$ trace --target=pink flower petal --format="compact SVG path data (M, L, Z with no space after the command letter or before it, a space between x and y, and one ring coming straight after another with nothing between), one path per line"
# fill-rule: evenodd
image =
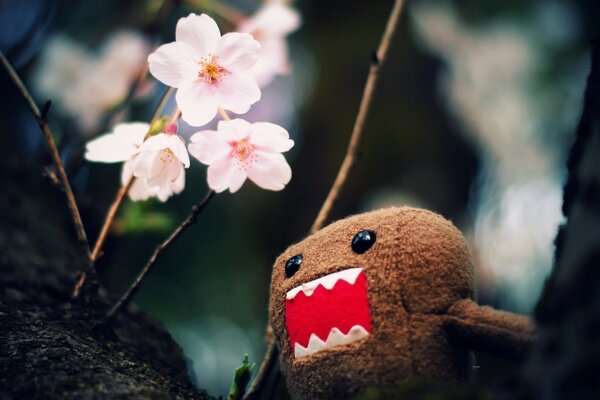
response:
M218 63L228 71L233 72L245 71L252 67L257 62L261 46L259 42L254 39L250 34L244 33L232 32L224 35L220 40L215 54L218 58Z
M173 42L161 46L153 53L148 56L149 70L154 77L166 85L177 88L194 81L197 77L199 70L198 61L199 57L196 51L185 43Z
M252 125L248 122L242 119L237 118L227 121L220 121L218 125L218 131L221 136L222 140L226 142L237 142L246 139L249 135L251 131Z
M208 86L198 81L191 85L185 86L178 89L176 95L176 101L182 113L182 119L192 126L201 126L206 124L214 118L218 110L218 105L214 102L213 97Z
M231 152L231 147L227 142L223 140L222 135L216 131L206 130L207 131L196 132L190 139L191 142L188 146L189 153L201 162L201 163L209 165L216 160L226 155Z
M259 32L265 36L285 36L298 29L301 23L301 18L299 14L296 10L285 5L273 2L264 4L254 15L243 22L239 27L239 31L244 32Z
M260 122L252 124L252 127L249 140L252 145L257 147L257 149L267 152L275 152L279 153L288 151L293 147L294 141L290 139L287 130L273 123Z
M226 75L219 84L218 89L215 93L216 102L223 108L231 111L237 114L244 114L249 110L250 106L260 100L261 92L255 80L247 73L238 72L234 74Z
M163 166L159 173L153 176L146 179L149 186L155 187L155 186L163 188L165 187L169 187L171 183L177 179L183 170L180 163L176 162L171 162L169 163L163 164Z
M147 185L146 181L143 179L137 178L132 185L128 193L131 200L136 201L141 201L149 199L157 194L158 188L151 187Z
M291 169L284 156L278 153L267 153L260 151L256 151L256 160L248 170L247 173L249 179L251 180L261 188L275 191L282 190L291 178Z
M229 156L225 156L215 161L208 167L207 176L209 187L218 193L222 192L228 188L232 194L241 187L247 176L245 172L236 167Z
M214 53L219 40L221 36L218 26L212 18L205 14L197 15L191 13L188 17L182 18L178 21L176 29L176 41L181 42L186 44L194 49L198 58L207 56Z

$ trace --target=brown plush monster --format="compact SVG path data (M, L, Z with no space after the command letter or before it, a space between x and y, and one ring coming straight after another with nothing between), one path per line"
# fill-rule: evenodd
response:
M280 361L290 392L295 399L327 399L344 398L368 388L391 389L409 378L423 378L448 383L469 380L472 368L472 350L486 351L505 357L516 359L522 358L533 336L534 326L528 318L477 305L474 301L474 283L472 262L463 236L449 221L434 213L421 209L402 207L369 212L338 221L287 249L276 261L272 276L270 302L270 319L280 353Z

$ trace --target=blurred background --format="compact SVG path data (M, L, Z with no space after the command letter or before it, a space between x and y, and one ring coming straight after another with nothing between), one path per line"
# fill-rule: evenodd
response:
M552 263L553 240L562 218L560 209L566 157L580 112L591 39L597 38L600 16L596 2L554 0L422 1L408 2L379 85L367 126L359 161L333 213L335 218L391 205L415 205L439 212L460 227L470 243L475 261L480 302L516 312L531 313ZM243 117L252 122L271 121L286 127L297 144L286 156L293 169L293 179L282 192L267 192L248 182L237 194L219 194L188 233L166 252L136 298L137 304L164 324L189 357L191 375L213 395L226 395L233 371L246 352L257 363L263 356L271 265L278 254L306 235L336 174L344 154L367 75L372 52L376 49L393 1L368 2L349 0L342 2L300 1L286 4L300 19L296 30L283 39L286 67L262 82L263 98ZM120 165L92 164L83 160L84 143L122 121L148 121L165 87L145 72L146 56L161 43L173 41L176 21L191 12L205 12L215 18L223 32L236 30L266 5L256 0L148 0L85 2L70 0L1 0L0 5L0 48L23 76L40 104L52 98L50 120L78 198L89 237L95 238L106 211L120 185ZM126 202L97 266L107 289L117 295L126 289L158 243L188 214L190 207L206 193L206 167L192 159L184 192L166 201ZM48 158L37 125L8 82L0 80L1 150L4 163L47 165ZM182 125L183 137L199 130Z

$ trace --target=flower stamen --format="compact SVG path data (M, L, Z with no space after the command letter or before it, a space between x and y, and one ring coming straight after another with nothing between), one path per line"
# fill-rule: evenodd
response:
M242 141L236 143L233 150L233 154L240 162L244 162L254 151L254 147L246 140L242 140Z
M175 156L171 149L167 148L160 150L160 153L159 158L161 162L166 164L174 162Z
M214 84L219 82L223 77L229 73L225 68L218 64L218 57L213 55L209 55L208 57L203 57L199 62L201 69L198 74L198 77L204 82L208 84Z

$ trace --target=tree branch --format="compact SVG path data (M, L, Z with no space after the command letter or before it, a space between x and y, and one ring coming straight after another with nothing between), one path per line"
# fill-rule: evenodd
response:
M81 273L72 290L72 298L76 299L81 295L81 290L85 284L87 278L93 268L95 263L102 254L102 248L108 235L110 229L125 198L136 178L132 175L129 180L120 188L107 213L102 227L90 256L91 262L87 269ZM150 124L150 129L164 108L174 89L170 87L163 94L153 114ZM145 137L150 133L149 131Z
M129 289L125 292L116 304L112 308L107 315L106 320L107 323L111 321L118 313L123 308L128 304L139 289L143 280L155 264L158 259L167 248L184 232L193 224L196 222L198 216L206 207L215 194L214 190L209 190L204 199L197 204L193 206L190 213L186 218L171 234L168 238L157 247L145 266Z
M323 227L330 214L334 204L338 198L346 182L351 169L355 163L358 150L364 131L364 127L372 102L373 94L377 84L381 68L385 63L393 36L397 28L399 19L403 6L404 0L396 0L388 20L387 25L377 52L371 55L371 66L351 136L346 155L338 172L338 174L318 215L311 228L310 232L314 233Z
M314 233L323 227L331 212L332 208L348 178L349 173L355 162L357 153L364 130L365 122L371 106L374 91L378 81L380 70L386 61L393 36L397 29L400 16L403 8L404 0L396 0L392 9L378 49L376 53L371 54L371 65L361 101L345 157L339 170L338 174L322 207L309 232ZM278 350L274 339L272 338L255 380L243 400L256 399L265 386L265 382L277 365Z
M7 74L22 96L36 120L44 137L58 174L58 178L64 191L71 216L72 222L74 226L79 244L88 264L90 263L91 257L90 249L88 240L75 198L70 184L57 147L52 134L47 118L50 107L50 101L46 103L42 113L26 87L2 52L0 50L0 61Z

